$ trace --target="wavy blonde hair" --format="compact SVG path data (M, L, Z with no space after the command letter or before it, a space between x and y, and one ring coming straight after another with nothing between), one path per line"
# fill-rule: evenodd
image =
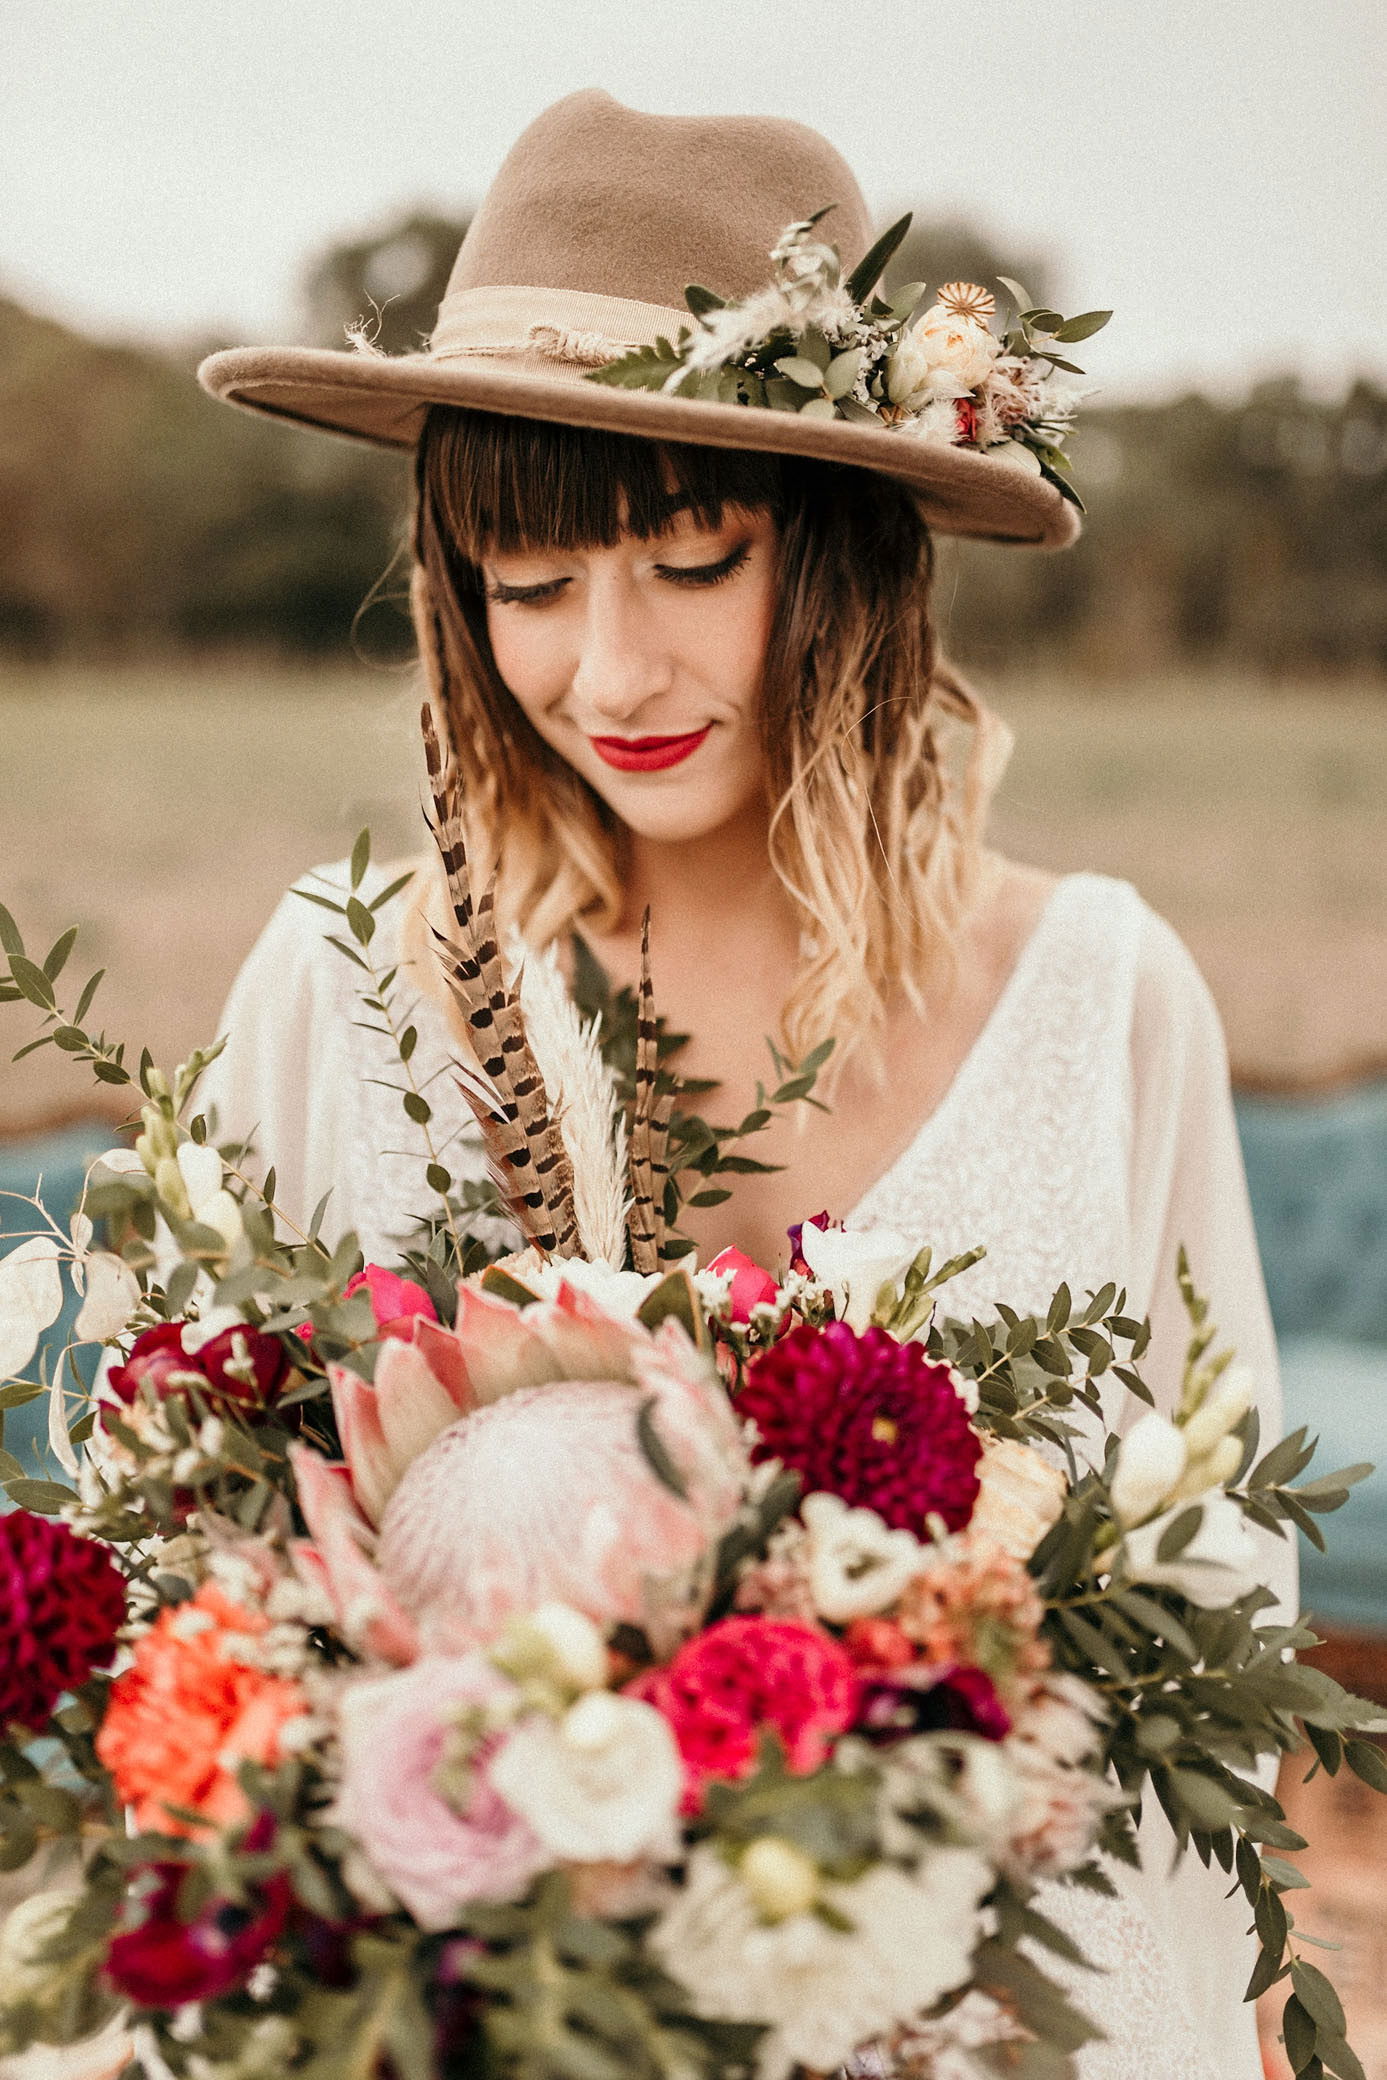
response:
M705 525L718 526L725 509L771 512L778 524L778 594L762 681L761 730L771 805L769 858L801 921L802 959L783 1009L783 1043L796 1058L833 1033L839 1065L860 1049L872 1060L889 998L901 989L918 1010L952 973L959 923L975 891L987 807L1010 746L1009 733L941 659L928 603L933 564L931 536L910 494L889 480L855 469L758 452L657 444L636 437L434 406L418 445L411 604L432 698L467 782L473 855L496 864L501 919L541 946L580 928L604 934L622 923L626 829L589 785L538 735L501 680L488 639L481 562L487 553L612 545L623 530L649 540L683 504Z

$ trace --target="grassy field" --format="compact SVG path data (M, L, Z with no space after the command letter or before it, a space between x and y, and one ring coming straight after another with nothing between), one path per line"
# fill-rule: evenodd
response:
M73 921L83 927L72 973L109 968L99 1005L109 1030L170 1060L213 1032L229 980L279 894L302 869L342 855L363 823L373 826L379 857L414 849L420 836L412 679L346 668L315 673L189 667L169 670L0 672L0 896L41 948ZM1017 748L996 809L997 838L1017 855L1060 870L1095 868L1129 877L1189 940L1221 1003L1238 1072L1254 1080L1325 1080L1387 1063L1387 687L1269 689L1215 680L1125 685L1111 692L999 687L993 697L1017 733ZM88 1106L92 1088L68 1061L48 1051L0 1073L0 1134ZM30 1033L26 1016L7 1009L5 1058Z

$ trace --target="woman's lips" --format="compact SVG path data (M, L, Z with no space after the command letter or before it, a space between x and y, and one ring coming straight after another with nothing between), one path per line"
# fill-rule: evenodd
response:
M712 727L711 723L696 731L677 736L650 736L635 738L605 736L588 739L599 756L608 765L622 771L654 771L673 767L692 755L704 741Z

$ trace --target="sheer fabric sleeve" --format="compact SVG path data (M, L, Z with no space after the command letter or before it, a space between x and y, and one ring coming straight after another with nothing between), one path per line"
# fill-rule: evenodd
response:
M1169 925L1148 910L1137 965L1131 1038L1132 1110L1131 1181L1131 1308L1152 1318L1152 1343L1142 1368L1160 1407L1170 1411L1177 1400L1189 1326L1174 1276L1178 1249L1185 1246L1196 1285L1208 1298L1222 1344L1231 1344L1258 1381L1258 1406L1264 1445L1282 1435L1283 1419L1279 1365L1232 1104L1225 1040L1213 1000L1189 953ZM1266 1535L1266 1579L1281 1604L1293 1612L1298 1591L1294 1541Z
M1211 995L1183 943L1163 920L1145 910L1136 972L1131 1035L1131 1313L1151 1315L1153 1341L1141 1367L1160 1408L1174 1409L1190 1330L1175 1277L1177 1252L1184 1244L1196 1285L1206 1295L1223 1344L1232 1344L1256 1377L1262 1440L1268 1445L1282 1433L1282 1400L1278 1360L1232 1104L1225 1039ZM1228 1896L1228 1879L1188 1854L1171 1870L1171 1834L1153 1799L1146 1801L1140 1828L1144 1869L1131 1882L1183 1982L1191 2018L1221 2080L1252 2080L1261 2070L1253 2008L1240 2000L1255 1958L1245 1900ZM1298 1605L1298 1565L1294 1540L1260 1532L1264 1578L1281 1608L1264 1614L1264 1623L1294 1615ZM1266 1789L1274 1788L1277 1771L1272 1759L1254 1773ZM1121 1417L1124 1427L1141 1412L1130 1400Z
M324 915L291 891L278 904L234 981L219 1028L227 1044L206 1075L198 1097L203 1111L216 1107L215 1139L251 1142L248 1172L260 1179L272 1164L276 1172L275 1200L290 1220L305 1229L320 1197L342 1175L342 1144L349 1127L345 1106L323 1069L333 1053L334 1027L342 1017L341 992L326 962L341 958L323 946Z

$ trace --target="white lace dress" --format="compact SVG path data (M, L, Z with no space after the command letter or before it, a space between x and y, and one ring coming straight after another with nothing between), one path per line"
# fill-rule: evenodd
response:
M887 1225L928 1237L940 1256L983 1242L988 1256L949 1289L959 1308L983 1310L997 1296L1022 1309L1042 1308L1063 1279L1077 1295L1112 1278L1127 1287L1129 1312L1152 1314L1154 1339L1144 1369L1161 1405L1174 1402L1187 1331L1172 1272L1183 1241L1223 1330L1260 1378L1263 1436L1280 1434L1278 1371L1230 1101L1224 1040L1209 995L1182 944L1127 883L1083 873L1058 883L996 1008L943 1101L848 1218L851 1226ZM387 1260L427 1203L422 1140L380 1078L398 1082L398 1063L362 1023L358 972L324 940L328 914L290 894L275 912L235 984L223 1026L232 1037L204 1092L219 1111L219 1134L250 1135L278 1168L277 1199L300 1222L329 1190L328 1233L355 1228L368 1259ZM1254 1960L1243 1901L1226 1901L1227 1880L1190 1858L1171 1872L1169 1831L1154 1810L1144 1825L1145 1870L1117 1873L1119 1901L1048 1887L1043 1908L1066 1927L1103 1972L1075 1977L1074 1991L1107 2038L1080 2056L1082 2080L1261 2080L1253 2014L1240 2000ZM456 1176L480 1168L471 1121L446 1072L448 1029L433 1001L409 988L410 1016L420 1032L413 1068L435 1111L435 1144ZM402 902L383 907L373 953L383 970L398 960ZM1294 1555L1286 1543L1268 1540L1267 1578L1286 1602L1294 1602ZM1107 1414L1121 1430L1140 1410L1116 1382ZM345 869L323 868L303 885L343 890Z

